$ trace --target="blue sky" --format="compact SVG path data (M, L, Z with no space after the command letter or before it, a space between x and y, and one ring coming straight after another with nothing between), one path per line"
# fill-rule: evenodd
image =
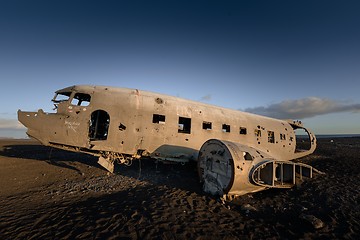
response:
M2 93L0 97L0 137L20 137L26 135L16 119L16 109L35 110L41 108L51 112L52 105L50 101L55 90L76 84L87 84L134 88L153 91L200 101L229 108L252 112L274 117L300 119L317 134L360 133L360 3L356 1L208 1L84 1L35 1L0 1L0 74Z

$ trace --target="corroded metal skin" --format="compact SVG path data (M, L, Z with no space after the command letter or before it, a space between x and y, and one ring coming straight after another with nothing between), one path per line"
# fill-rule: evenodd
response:
M99 156L99 163L109 171L113 171L114 160L129 165L134 158L147 157L165 161L185 162L198 159L199 150L208 139L216 139L260 152L272 159L287 161L307 155L313 152L316 147L316 140L314 135L308 130L304 128L300 122L287 120L280 120L243 112L161 94L132 89L107 87L101 86L77 85L56 91L53 101L56 108L56 113L46 113L41 109L35 112L18 111L18 120L28 128L27 134L45 145L72 151L83 152L94 155ZM298 151L294 129L304 129L308 135L309 145L305 151Z

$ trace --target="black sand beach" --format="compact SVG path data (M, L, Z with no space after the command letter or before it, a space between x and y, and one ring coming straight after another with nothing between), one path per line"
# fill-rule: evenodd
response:
M63 151L42 146L32 140L0 140L0 239L234 239L358 239L360 235L360 138L320 138L318 142L318 147L314 154L298 160L311 165L326 174L305 181L291 189L273 189L240 197L232 202L225 202L202 192L194 164L180 165L169 165L147 161L134 162L130 167L116 166L116 174L109 174L96 164L97 159L91 156Z

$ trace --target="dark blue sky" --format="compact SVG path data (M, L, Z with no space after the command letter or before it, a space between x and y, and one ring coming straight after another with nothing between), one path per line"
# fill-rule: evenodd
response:
M360 85L360 1L163 1L11 1L0 1L0 77L4 91L1 97L0 128L15 128L16 109L34 110L38 108L51 109L49 100L57 89L76 84L94 84L136 88L169 94L231 108L256 112L275 117L305 118L304 122L319 133L360 133L359 121Z

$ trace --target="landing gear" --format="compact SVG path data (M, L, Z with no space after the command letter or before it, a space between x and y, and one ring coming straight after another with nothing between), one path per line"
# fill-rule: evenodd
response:
M131 166L133 161L134 157L130 156L127 156L123 154L115 152L102 152L100 157L99 158L98 162L99 164L110 172L113 173L114 171L114 162L116 161L120 164L124 164L127 166Z

